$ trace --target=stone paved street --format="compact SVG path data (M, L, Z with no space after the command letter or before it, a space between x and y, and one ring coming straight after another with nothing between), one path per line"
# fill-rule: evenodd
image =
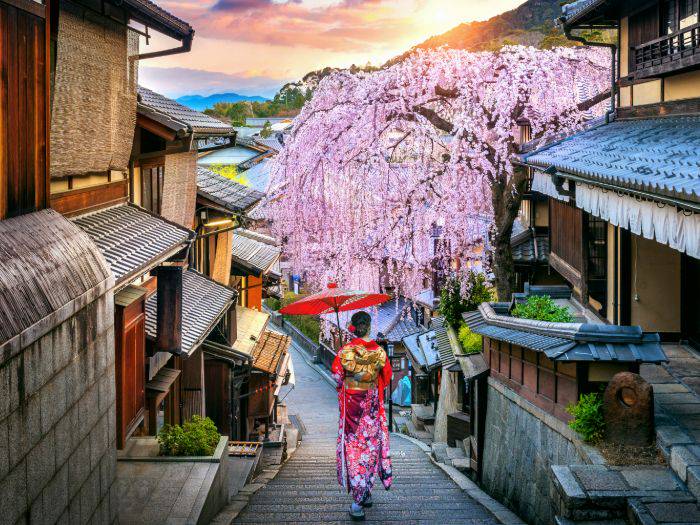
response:
M347 512L351 499L337 484L335 470L335 446L337 423L337 399L335 390L305 359L296 347L293 351L296 386L287 396L288 413L299 415L305 429L301 445L272 481L255 494L234 523L332 523L349 522ZM392 453L394 460L394 484L390 492L375 486L374 507L367 510L367 522L388 522L444 524L493 524L500 523L490 512L460 489L417 445L403 438L392 436Z

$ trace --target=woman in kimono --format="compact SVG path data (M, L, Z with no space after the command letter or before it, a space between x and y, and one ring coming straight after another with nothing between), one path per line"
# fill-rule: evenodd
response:
M387 490L391 487L392 477L389 443L389 436L384 408L384 390L391 380L392 368L384 350L369 338L371 318L365 311L353 314L348 330L355 335L354 339L338 351L332 367L332 373L337 382L339 395L339 431L337 445L337 470L339 483L349 491L354 499L349 513L353 520L365 520L364 508L372 506L371 491L377 475Z

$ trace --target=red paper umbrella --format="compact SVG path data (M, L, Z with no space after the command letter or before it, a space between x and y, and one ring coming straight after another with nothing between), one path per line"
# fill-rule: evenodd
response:
M346 290L338 288L336 283L329 283L326 290L301 299L280 309L280 313L287 315L321 315L335 312L338 326L340 330L339 312L344 311L356 310L381 304L389 300L390 296L386 294L368 292L353 290Z

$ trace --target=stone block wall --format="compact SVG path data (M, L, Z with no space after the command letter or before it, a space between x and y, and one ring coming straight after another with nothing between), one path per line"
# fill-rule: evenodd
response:
M489 378L483 459L482 485L489 494L509 507L528 523L555 523L555 493L550 466L555 465L588 464L590 460L584 446L566 424L525 400L493 378Z
M17 352L4 352L0 346L0 500L2 504L0 523L113 523L116 517L117 503L114 483L116 468L114 307L112 291L104 289L92 294L92 300L47 332Z

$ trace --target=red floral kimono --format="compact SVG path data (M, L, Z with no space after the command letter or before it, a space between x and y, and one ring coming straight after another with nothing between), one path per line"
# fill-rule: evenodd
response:
M337 445L337 470L339 483L349 491L356 503L361 504L369 498L377 474L386 489L391 488L392 476L389 443L389 436L384 408L384 389L390 382L392 375L391 365L383 349L373 341L368 342L358 338L341 348L333 362L332 373L338 384L340 417Z

